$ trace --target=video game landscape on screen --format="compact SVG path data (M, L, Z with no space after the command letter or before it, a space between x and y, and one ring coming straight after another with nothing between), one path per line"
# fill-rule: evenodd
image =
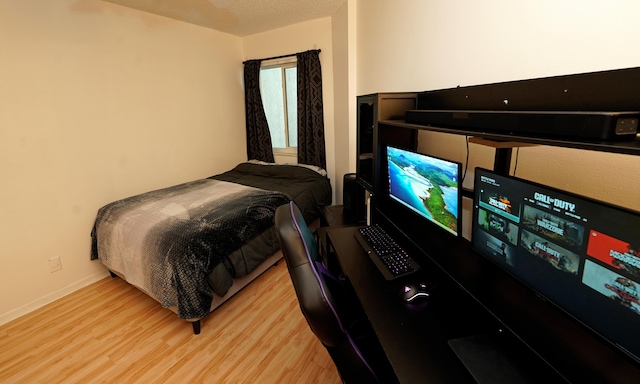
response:
M458 212L459 196L458 183L459 171L458 164L405 150L392 147L387 147L388 162L389 194L391 198L452 233L458 234Z

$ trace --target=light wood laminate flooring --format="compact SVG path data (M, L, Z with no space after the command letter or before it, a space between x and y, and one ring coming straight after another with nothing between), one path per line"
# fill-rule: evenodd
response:
M327 352L310 330L300 310L287 270L285 261L281 260L277 266L271 268L202 321L202 334L194 335L190 324L119 278L106 278L0 327L0 383L341 383L339 375Z

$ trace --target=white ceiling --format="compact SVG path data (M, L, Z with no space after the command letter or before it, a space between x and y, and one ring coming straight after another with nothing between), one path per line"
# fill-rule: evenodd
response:
M314 19L331 16L346 0L102 0L109 2L178 20L213 29L242 37Z

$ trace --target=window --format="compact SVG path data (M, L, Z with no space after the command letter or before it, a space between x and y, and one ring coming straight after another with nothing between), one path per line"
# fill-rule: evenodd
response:
M289 154L294 155L297 151L297 69L294 57L293 61L281 62L277 64L265 64L264 62L260 72L260 81L261 91L265 112L271 135L272 145L275 154Z

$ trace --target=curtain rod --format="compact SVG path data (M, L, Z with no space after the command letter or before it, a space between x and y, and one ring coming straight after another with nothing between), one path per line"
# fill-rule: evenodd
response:
M292 54L290 54L278 56L271 57L260 59L258 60L262 61L273 60L278 59L295 56L298 54L296 53ZM242 61L244 65L247 61L251 61L251 60ZM321 52L320 48L315 51Z

